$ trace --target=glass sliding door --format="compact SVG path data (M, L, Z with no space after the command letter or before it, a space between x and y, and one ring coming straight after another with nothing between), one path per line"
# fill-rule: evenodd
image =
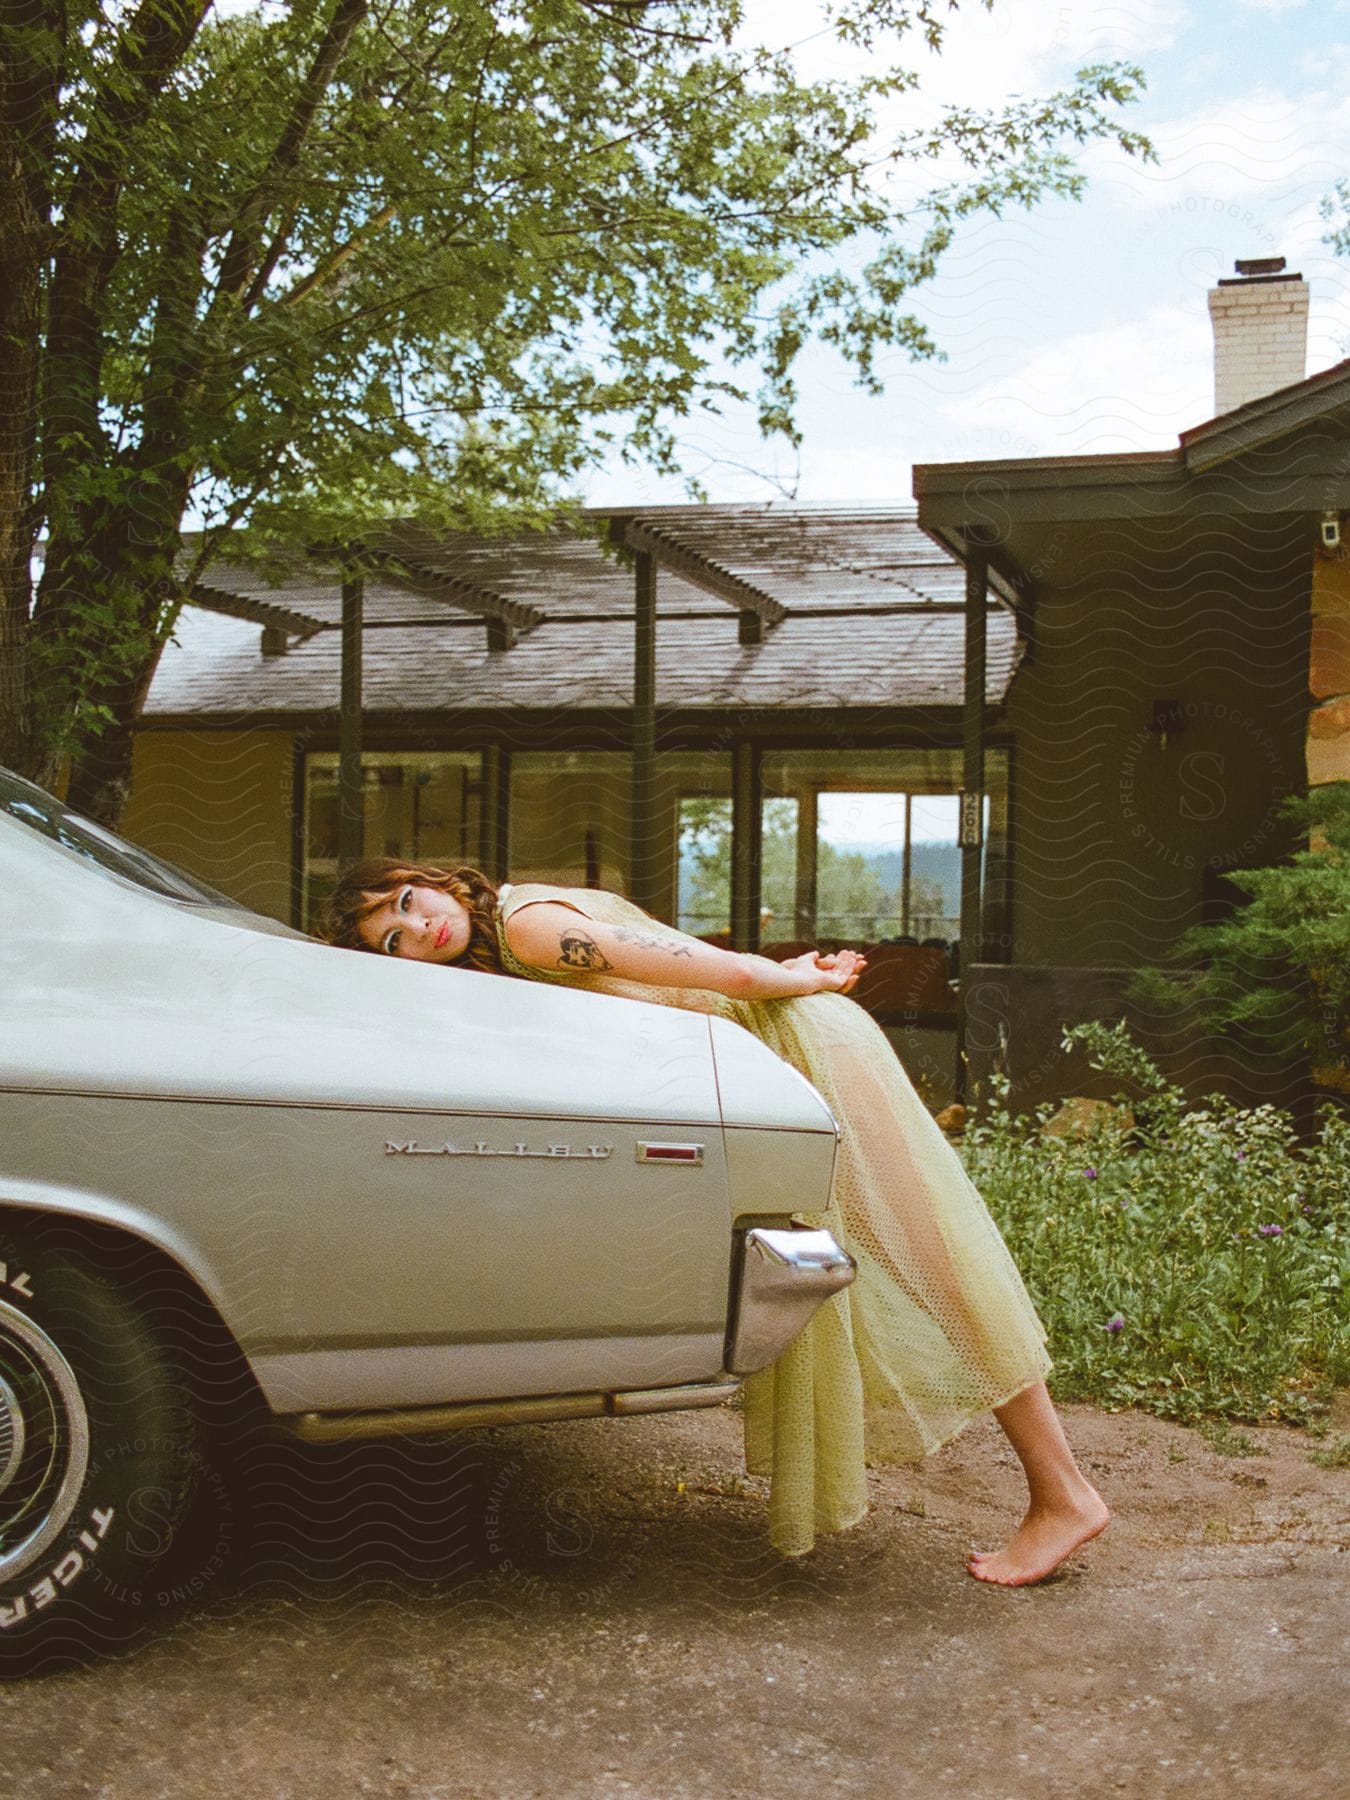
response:
M906 931L907 903L906 860L908 796L902 792L879 790L852 791L817 788L815 797L816 821L815 917L819 937L851 943L873 943Z

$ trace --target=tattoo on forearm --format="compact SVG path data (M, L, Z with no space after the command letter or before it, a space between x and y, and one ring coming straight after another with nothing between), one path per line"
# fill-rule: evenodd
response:
M645 948L663 950L676 957L690 957L693 953L692 946L673 941L657 934L629 927L618 926L613 928L616 935L621 941Z
M559 967L595 971L610 970L613 965L607 960L594 941L584 933L577 931L561 935Z

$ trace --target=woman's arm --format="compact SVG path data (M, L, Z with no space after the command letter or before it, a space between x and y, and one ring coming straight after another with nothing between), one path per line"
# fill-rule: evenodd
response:
M784 998L827 991L849 992L861 974L865 959L849 949L825 957L814 951L781 964L764 957L726 951L665 927L647 929L640 922L618 925L598 922L558 902L540 901L519 908L506 923L505 932L511 951L521 961L539 969L609 974L653 985L711 990L736 999Z

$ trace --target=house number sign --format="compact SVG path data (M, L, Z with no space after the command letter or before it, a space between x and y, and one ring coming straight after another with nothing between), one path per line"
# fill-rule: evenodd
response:
M983 795L978 791L962 791L960 798L960 843L962 847L977 847L982 843Z

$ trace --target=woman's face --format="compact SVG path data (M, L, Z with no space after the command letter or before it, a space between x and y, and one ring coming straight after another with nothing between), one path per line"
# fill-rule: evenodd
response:
M434 887L406 884L394 890L360 923L359 934L367 947L380 953L436 964L448 964L457 960L469 946L472 925L466 908L450 894Z

